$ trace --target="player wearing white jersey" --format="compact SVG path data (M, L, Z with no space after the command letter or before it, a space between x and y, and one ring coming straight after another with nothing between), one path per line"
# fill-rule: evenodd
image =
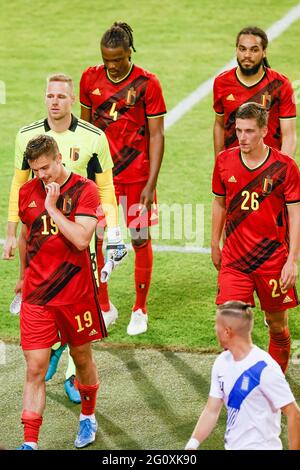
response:
M223 403L227 410L227 421L225 435L225 450L278 450L282 449L280 434L281 411L287 416L289 445L290 449L300 449L300 410L285 378L279 366L268 353L253 345L251 338L251 334L253 323L253 314L248 304L238 301L230 301L218 307L216 319L216 333L220 344L225 350L216 360L212 369L212 378L208 401L185 448L190 449L197 449L201 443L209 436L217 422Z

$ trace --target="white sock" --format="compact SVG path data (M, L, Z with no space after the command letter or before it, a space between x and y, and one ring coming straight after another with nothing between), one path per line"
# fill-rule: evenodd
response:
M80 421L87 419L88 419L92 420L90 421L94 423L96 422L95 414L87 415L82 414L84 413L80 413Z
M23 443L31 447L35 450L39 449L38 448L37 442L25 442Z

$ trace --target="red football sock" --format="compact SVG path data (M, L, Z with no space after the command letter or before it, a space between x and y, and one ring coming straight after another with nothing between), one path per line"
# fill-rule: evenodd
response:
M268 352L279 365L284 373L286 372L288 365L289 358L290 354L291 345L290 336L290 332L288 327L285 327L281 333L274 334L270 332L270 339Z
M80 394L82 403L81 408L81 413L85 415L89 415L94 414L96 406L97 392L99 387L99 383L98 383L94 385L84 385L77 381L76 379L76 384Z
M142 309L145 314L146 312L146 302L148 293L150 286L153 264L153 258L152 245L151 240L147 240L143 245L137 246L133 245L135 253L135 276L136 298L135 304L133 310Z
M99 301L102 313L103 312L108 312L110 309L108 290L107 283L101 283L100 280L101 274L101 270L103 267L105 263L104 262L103 249L102 251L103 243L103 239L101 238L97 238L97 265L98 269L99 285Z
M37 413L27 410L23 410L22 412L21 419L22 423L24 426L24 442L38 442L39 429L42 424L43 417Z

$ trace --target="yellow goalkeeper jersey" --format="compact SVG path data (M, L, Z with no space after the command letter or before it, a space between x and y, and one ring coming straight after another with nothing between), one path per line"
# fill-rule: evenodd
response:
M20 129L16 137L15 154L15 169L28 170L29 166L23 155L29 140L41 134L46 134L52 136L56 141L66 167L72 171L88 178L95 180L95 173L101 173L113 167L113 164L107 140L105 133L91 124L72 115L72 120L69 129L63 132L55 132L49 126L47 119L40 120Z

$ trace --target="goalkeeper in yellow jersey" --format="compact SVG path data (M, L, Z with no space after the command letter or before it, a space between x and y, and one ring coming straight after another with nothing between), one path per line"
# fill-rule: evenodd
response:
M17 241L16 235L19 220L18 213L18 201L19 189L30 177L30 168L23 156L28 141L39 134L46 134L55 138L63 158L63 162L65 166L76 173L94 180L99 189L102 210L105 216L108 228L107 237L106 255L108 260L102 271L102 279L108 280L111 269L106 268L116 266L123 260L127 253L118 224L118 209L113 185L112 170L113 164L107 140L104 132L83 120L79 119L72 114L72 106L75 100L73 82L71 78L64 74L58 74L48 77L45 98L45 102L47 109L47 117L21 128L16 136L15 155L15 170L11 186L9 202L7 232L3 253L3 259L9 260L14 258ZM80 395L74 386L75 366L69 355L69 363L66 373L65 389L70 400L76 403L80 403ZM57 364L64 347L59 347L52 350L51 360L46 380L50 379L56 371ZM102 311L106 327L115 322L118 316L118 311L111 302L108 309ZM101 276L97 271L96 254L96 241L94 236L91 246L91 259L96 277ZM100 257L104 256L99 252Z

